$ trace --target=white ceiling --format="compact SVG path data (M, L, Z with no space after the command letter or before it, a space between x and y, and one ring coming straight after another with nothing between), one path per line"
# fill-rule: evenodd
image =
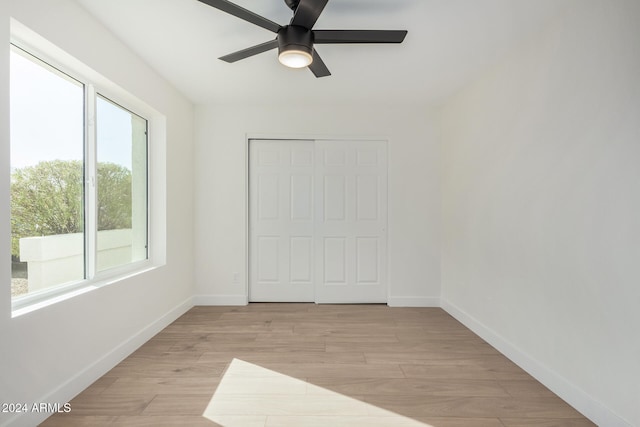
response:
M197 104L246 103L270 104L276 102L333 104L338 103L369 102L423 104L437 104L520 43L543 29L544 25L560 10L560 0L330 0L316 25L315 29L407 29L409 34L402 45L318 45L317 49L333 75L317 80L308 69L294 70L283 67L277 62L277 49L231 64L220 61L217 57L275 38L274 34L194 0L76 0L179 90ZM234 0L241 6L283 25L289 22L292 13L282 0Z

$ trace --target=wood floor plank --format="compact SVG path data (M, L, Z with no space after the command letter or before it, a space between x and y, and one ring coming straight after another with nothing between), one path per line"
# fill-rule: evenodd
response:
M220 342L215 345L216 350L224 352L260 352L279 353L316 352L325 352L325 342L303 342L283 340L274 340L269 341L230 342Z
M291 363L276 363L266 363L262 364L263 367L286 375L298 378L306 378L310 375L326 378L340 378L344 377L363 378L404 378L404 375L399 366L390 364L383 365L363 364L341 363Z
M158 378L136 377L120 377L102 391L102 395L135 395L186 394L207 394L211 396L220 382L216 375L209 377L196 377L176 378L172 377Z
M206 408L211 398L211 394L176 394L164 395L160 394L155 396L153 400L142 410L142 415L155 415L178 416L201 416Z
M204 352L199 360L202 363L227 363L235 358L258 364L269 363L293 364L297 363L316 364L334 363L361 364L366 364L365 358L363 353L337 353L329 354L323 351L315 352L277 353L234 352Z
M195 307L159 333L71 401L72 411L68 414L53 414L43 426L177 426L240 427L342 425L386 425L414 427L581 427L593 424L444 311L437 308L392 308L382 305L251 304L244 307ZM213 421L204 417L212 414L217 418Z
M386 417L352 417L348 418L332 417L281 417L274 416L268 417L266 427L324 427L328 426L335 427L358 427L362 426L371 427L504 427L498 418L436 418L422 419L418 418L414 419L406 417L402 419Z
M463 380L441 379L417 379L413 378L393 379L349 378L318 378L312 377L306 379L309 383L346 395L360 395L364 396L371 395L383 396L387 395L410 394L414 396L457 396L468 397L473 396L496 397L512 397L496 380Z
M500 380L499 383L512 397L555 397L554 393L537 381L533 379L527 380Z
M340 416L325 415L321 416L268 416L265 427L324 427L328 426L335 427L352 427L356 426L377 427L429 427L418 421L405 417L390 417L368 416Z
M416 417L416 420L425 424L425 427L504 427L503 423L497 418L472 418L450 417L430 417L426 418Z
M400 363L401 368L407 377L421 378L442 378L477 379L520 380L527 381L533 379L530 375L505 360L498 358L464 358L460 359L431 359L417 360L418 364L415 363L409 364ZM364 354L368 362L375 362L379 356Z
M509 418L502 418L501 421L505 427L595 427L596 425L587 419L583 418L573 419L559 419L519 418L515 419Z
M323 337L324 340L327 345L338 344L352 344L369 343L376 344L380 346L392 346L401 342L395 334L378 334L374 335L368 334L355 334L334 334Z
M50 417L44 422L39 425L42 427L99 427L112 426L119 416L76 415L68 414L57 414Z
M155 397L153 394L132 396L128 395L87 395L82 393L70 401L71 409L70 413L74 416L79 415L91 416L98 415L108 415L112 416L140 414Z
M309 399L303 395L290 395L278 396L275 400L273 396L259 395L225 395L215 400L208 409L213 416L251 415L256 416L262 415L271 416L324 416L331 415L348 417L359 416L368 416L368 406L360 402L358 398L337 400L325 399Z
M110 376L118 376L129 377L133 376L142 377L208 377L220 375L226 367L227 363L182 363L178 362L170 363L161 362L149 363L150 362L142 363L137 360L132 360L126 359L110 371Z
M167 364L192 364L198 361L203 353L190 351L186 352L157 351L156 353L151 353L135 352L123 362L126 365L133 365L135 364L146 365L150 363Z
M473 356L488 354L478 350L473 344L463 343L454 343L450 341L433 341L422 343L413 343L403 342L390 345L378 343L363 342L341 343L326 343L326 351L329 353L335 352L356 351L373 354L389 353L396 354L404 354L414 356L418 356L425 359L440 359L465 358L466 355Z
M198 415L173 415L169 416L165 415L142 415L140 416L122 416L115 419L108 427L224 427Z
M97 380L86 389L83 392L83 394L88 395L95 394L99 394L103 392L107 389L114 383L118 380L118 377L103 376Z
M483 368L491 369L498 368L505 371L523 372L522 369L501 355L497 355L465 352L444 352L436 348L432 350L428 349L421 351L379 351L371 351L365 352L368 363L375 363L379 364L388 363L398 363L410 365L430 365L473 364Z
M429 396L426 400L423 396L399 395L393 396L365 396L366 402L404 415L418 417L443 417L458 416L474 418L485 416L488 412L499 418L556 418L560 419L577 418L580 414L560 399L556 398L501 398L468 396L464 397L451 397Z
M483 340L468 330L455 330L445 331L434 328L413 327L408 329L400 329L394 334L399 342L418 343L427 343L435 341L447 341L473 343L480 343L484 342Z

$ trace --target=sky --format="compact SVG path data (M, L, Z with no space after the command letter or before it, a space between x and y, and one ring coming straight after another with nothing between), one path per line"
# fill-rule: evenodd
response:
M11 68L11 119L10 123L11 149L11 168L15 169L34 165L42 161L55 160L83 160L84 144L83 115L84 93L82 84L60 73L32 61L12 49L10 58ZM131 113L99 97L97 103L97 125L98 161L118 163L131 170Z

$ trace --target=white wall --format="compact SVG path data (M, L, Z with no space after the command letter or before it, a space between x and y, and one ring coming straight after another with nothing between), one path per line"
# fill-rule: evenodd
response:
M543 35L523 47L448 102L443 114L443 236L442 289L444 307L492 342L596 422L604 426L640 425L640 134L640 3L633 0L582 0L574 3Z
M247 174L246 167L247 157L246 134L288 137L364 137L388 139L389 178L388 218L390 305L437 305L440 291L440 179L439 115L422 108L360 105L335 107L282 105L272 105L239 107L229 106L196 108L196 287L197 303L211 303L242 304L246 299L247 286L246 267L247 260L246 197ZM239 281L233 284L234 272L239 274Z
M75 3L69 0L2 0L0 4L0 144L0 201L0 235L5 242L9 242L9 164L8 95L9 16L13 17L115 83L121 86L166 116L167 130L166 175L167 195L166 230L167 248L166 266L89 292L12 319L9 290L10 268L8 244L0 245L0 278L3 290L0 298L0 402L34 402L64 403L166 324L191 306L193 290L193 106ZM37 414L14 420L15 425L34 425L43 418ZM10 422L13 414L0 413L0 425Z

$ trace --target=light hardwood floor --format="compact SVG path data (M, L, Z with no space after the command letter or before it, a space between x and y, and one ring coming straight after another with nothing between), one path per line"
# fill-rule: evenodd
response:
M56 414L44 422L43 426L183 426L224 427L329 426L449 427L594 426L591 422L442 310L434 308L391 308L379 305L252 304L246 307L195 307L161 332L71 401L72 411L68 414Z

